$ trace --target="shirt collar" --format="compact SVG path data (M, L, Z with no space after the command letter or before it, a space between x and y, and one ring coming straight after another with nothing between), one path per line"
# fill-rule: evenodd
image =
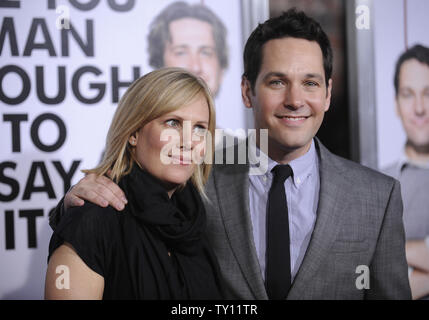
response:
M413 160L408 157L405 151L405 149L404 148L399 158L397 168L398 172L401 172L404 167L408 165L422 169L429 169L429 161L425 162L417 162Z
M314 169L318 162L318 158L317 153L315 147L314 138L311 143L310 149L303 155L298 158L293 160L288 164L291 166L293 173L292 177L294 186L298 188L314 171ZM273 160L267 155L265 155L257 146L256 148L252 148L248 156L252 158L255 157L254 152L256 152L260 155L265 156L268 160L268 165L267 169L262 176L272 179L272 175L271 170L277 165L279 165L279 163ZM251 165L251 167L256 165Z

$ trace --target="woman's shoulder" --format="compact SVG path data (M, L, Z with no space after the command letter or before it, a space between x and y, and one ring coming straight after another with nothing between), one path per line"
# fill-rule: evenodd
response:
M101 207L97 205L90 202L85 202L84 206L78 207L73 207L67 210L64 216L65 218L85 221L86 222L90 222L99 223L103 224L116 222L118 213L120 214L117 210L110 206L106 207Z
M69 243L85 264L100 275L105 276L108 265L110 265L111 258L116 251L116 247L121 235L117 216L119 213L111 207L103 208L91 203L85 203L84 206L72 208L68 209L60 221L51 239L49 247L49 259L55 250L64 243Z
M104 208L88 202L86 202L82 207L74 207L67 210L56 229L55 233L64 235L67 234L73 234L78 235L86 240L90 240L90 239L107 241L115 236L119 232L118 223L118 216L120 213L110 206Z

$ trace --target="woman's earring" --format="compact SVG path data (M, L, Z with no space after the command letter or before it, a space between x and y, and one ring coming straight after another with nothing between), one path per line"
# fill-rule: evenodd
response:
M137 145L136 144L136 142L135 138L134 138L130 140L130 144L133 146Z

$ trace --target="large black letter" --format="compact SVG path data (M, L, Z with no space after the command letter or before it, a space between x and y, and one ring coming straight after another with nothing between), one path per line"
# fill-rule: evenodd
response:
M86 20L86 45L75 29L70 22L70 28L68 29L63 28L61 31L61 36L62 56L69 56L69 36L70 32L86 56L93 57L94 55L94 35L93 20Z
M3 116L3 120L4 122L9 121L11 122L12 136L12 152L20 152L21 150L21 143L20 126L20 122L29 120L28 119L28 115L26 114L4 114Z
M42 151L47 152L52 152L57 150L64 144L66 137L67 133L65 125L63 121L57 115L50 113L46 113L37 117L34 121L31 126L31 138L35 146ZM46 120L52 120L57 125L59 133L57 141L51 145L47 145L42 143L39 137L39 128L41 123Z
M81 76L85 73L91 73L97 76L103 73L98 69L94 67L90 66L85 66L78 69L73 76L72 81L72 89L74 94L79 101L83 103L90 104L94 104L100 101L103 97L105 93L106 85L102 83L91 83L90 86L91 89L98 89L98 95L91 99L83 97L79 89L79 83Z
M116 11L120 12L124 12L132 10L135 4L135 0L129 0L123 4L117 4L115 0L108 0L108 2L111 8Z
M97 6L100 0L92 0L87 3L85 3L83 4L76 0L69 0L70 4L71 4L76 8L82 11L87 11L91 10Z
M2 52L2 50L5 46L6 35L8 34L9 36L9 42L12 56L18 56L19 54L17 43L16 33L15 32L14 21L12 17L5 17L3 20L2 27L0 31L0 56Z
M0 183L2 183L10 186L11 190L10 194L9 195L5 195L1 193L0 194L0 201L5 202L9 202L15 200L19 193L19 182L14 179L10 177L4 176L4 172L6 168L12 168L14 171L16 167L16 163L12 162L3 162L1 163L0 164Z
M56 9L56 0L48 0L48 9Z
M47 49L51 57L56 55L55 49L46 24L45 20L40 18L35 18L32 23L29 36L28 36L24 51L23 56L31 56L33 49ZM42 34L45 41L41 43L35 43L36 33L39 26L41 27Z
M20 8L20 1L16 0L0 0L0 7L3 8Z
M126 80L125 82L119 81L118 68L119 67L112 67L112 102L117 103L119 100L119 88L124 87L128 87L132 84L131 83L138 79L140 76L140 68L138 67L133 67L134 80L127 82Z
M36 66L36 81L37 95L40 101L44 103L49 105L58 104L64 101L66 93L66 70L64 66L58 66L58 81L55 83L58 83L58 91L56 96L52 98L48 98L45 93L44 86L45 88L44 81L44 66Z
M29 77L24 70L19 67L15 65L8 65L0 69L0 100L6 104L12 105L16 105L24 101L29 95L31 86ZM19 75L23 83L21 93L17 97L11 98L5 95L3 88L3 80L6 75L11 72L13 72Z
M47 192L49 199L54 199L56 198L54 190L44 163L42 162L33 162L31 168L30 172L24 192L23 200L29 200L32 193L37 192ZM34 186L37 170L39 169L42 176L42 180L44 181L44 185L40 186Z
M39 209L31 209L29 210L20 210L19 213L20 218L27 218L28 243L28 248L37 248L37 244L36 223L36 218L39 217L43 217L43 210Z
M14 211L10 210L6 210L5 213L5 231L6 250L15 249L15 242L14 221Z
M71 180L81 162L81 160L74 160L69 171L70 172L66 172L63 167L60 161L54 161L52 162L60 175L62 177L64 185L64 194L67 192L71 185Z

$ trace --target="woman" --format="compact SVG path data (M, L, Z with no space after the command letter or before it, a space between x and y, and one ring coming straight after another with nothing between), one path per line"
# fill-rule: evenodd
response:
M221 299L221 284L216 259L205 237L205 212L201 198L204 194L203 187L209 175L211 161L203 161L204 154L210 154L215 123L214 105L209 90L203 81L182 69L166 68L151 72L133 83L121 100L108 132L105 154L101 164L96 168L84 172L102 175L109 174L125 191L128 201L125 211L120 213L111 207L103 208L87 203L83 206L68 210L51 238L45 289L45 298L52 299ZM65 270L60 276L57 270Z

